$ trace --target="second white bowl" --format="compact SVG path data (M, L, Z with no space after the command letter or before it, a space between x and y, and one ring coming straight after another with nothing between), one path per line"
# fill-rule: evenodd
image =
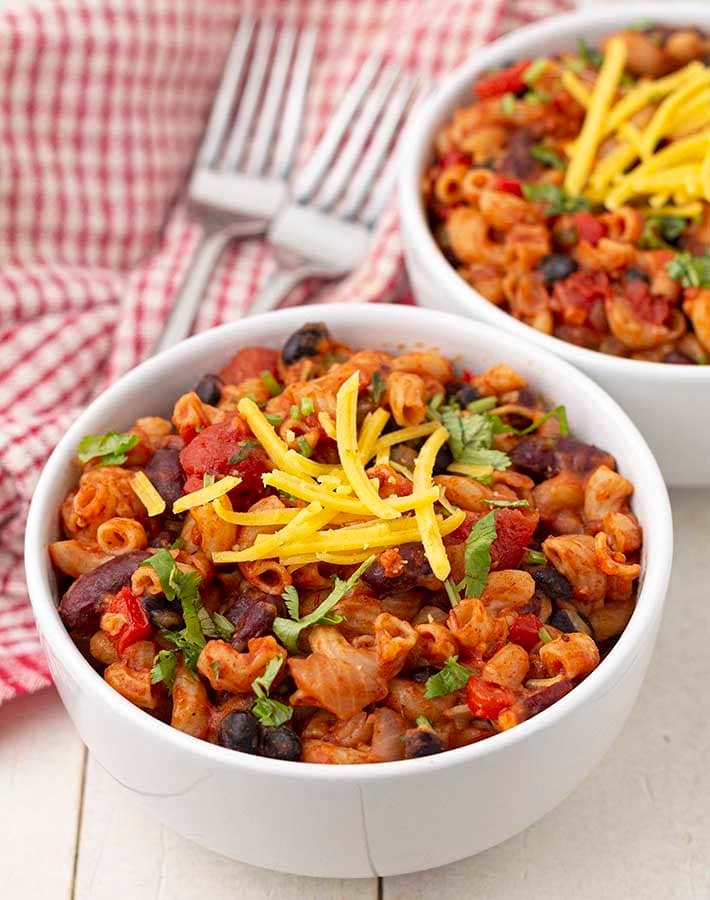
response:
M445 80L411 124L402 164L400 187L401 226L407 267L417 301L424 306L459 313L497 326L562 357L590 376L621 404L648 440L667 482L673 485L710 485L710 418L706 413L710 392L710 366L680 366L618 358L576 346L535 330L489 302L460 278L437 247L428 225L420 194L421 177L431 161L434 135L448 121L456 107L471 103L473 85L483 71L517 59L540 57L566 49L575 49L580 35L591 43L628 23L646 19L666 25L699 27L710 31L710 4L664 2L612 7L558 16L519 30L480 51Z

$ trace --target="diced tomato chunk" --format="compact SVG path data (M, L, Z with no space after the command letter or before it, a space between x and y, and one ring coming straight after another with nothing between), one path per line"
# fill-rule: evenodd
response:
M442 169L458 164L471 165L471 156L456 150L450 150L442 155L439 164Z
M495 685L475 676L471 676L466 686L466 697L469 708L473 716L479 718L496 719L501 711L513 705L516 699L512 691Z
M127 647L136 642L147 638L151 632L151 626L145 610L139 600L128 587L123 587L110 601L105 612L121 617L125 621L121 628L109 635L119 655L123 653Z
M237 385L249 378L258 377L265 369L276 376L279 355L277 351L262 347L245 347L238 351L229 363L219 374L223 381L227 384Z
M539 519L539 513L529 509L504 508L496 511L495 519L496 529L496 538L490 547L491 561L491 571L517 568L520 563L524 553L537 526Z
M662 297L654 296L651 291L649 284L642 280L627 280L625 285L624 292L635 314L638 318L656 325L662 325L667 321L670 311L670 304L668 300Z
M541 620L535 615L531 613L525 614L518 614L510 627L508 638L510 642L520 645L529 652L540 640L539 631L542 626Z
M493 73L480 79L474 87L474 92L479 99L487 99L509 93L517 93L525 88L526 84L522 76L531 63L531 60L524 60L501 71Z
M579 241L586 241L592 245L596 246L600 239L606 236L607 232L607 227L591 214L587 212L578 212L574 214L574 220L578 235Z
M553 289L552 302L552 307L556 312L560 312L565 323L573 325L583 325L588 321L590 313L595 303L604 302L611 294L611 288L608 275L604 272L597 270L578 270L563 280L556 282Z
M239 476L243 480L230 494L230 499L241 506L244 501L253 502L265 493L261 475L272 468L266 453L260 446L241 417L235 416L230 419L207 427L201 432L181 451L180 458L183 469L188 477L184 489L186 494L202 487L204 474Z
M519 197L523 196L522 184L518 179L496 175L493 184L494 188L500 191L508 193Z

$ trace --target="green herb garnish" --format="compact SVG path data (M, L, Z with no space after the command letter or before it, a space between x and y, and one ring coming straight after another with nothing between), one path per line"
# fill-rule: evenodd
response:
M526 68L522 75L523 82L529 86L534 86L535 82L539 79L542 74L547 67L549 61L545 58L538 58L531 63L531 65Z
M283 422L283 416L278 414L266 413L264 415L266 419L272 427L276 428L280 426Z
M550 168L561 170L565 169L565 162L557 153L541 144L537 144L530 147L530 155L539 162Z
M290 408L290 418L297 420L301 420L301 413L299 405L293 404Z
M126 461L128 452L138 444L139 440L138 435L112 432L101 435L87 435L80 440L77 449L77 455L81 463L85 464L94 459L100 459L99 466L120 465Z
M491 564L490 549L497 536L495 517L495 509L476 522L465 542L464 557L465 576L458 588L465 587L465 597L480 597L486 583Z
M559 405L549 411L530 425L523 429L512 429L513 433L519 436L524 436L532 433L536 431L546 422L551 418L557 418L560 428L560 435L564 437L569 436L569 428L566 413L566 409L564 405Z
M386 380L378 370L375 370L372 375L370 386L370 391L373 402L376 406L380 405L384 397L386 390Z
M578 46L579 56L585 65L594 68L600 68L603 62L603 55L599 51L591 49L583 37L579 37L577 42Z
M710 287L710 252L706 251L703 256L694 256L687 252L678 253L666 266L668 272L671 278L681 283L684 288L697 287Z
M475 414L482 413L494 408L499 404L496 396L486 396L471 402L466 407L468 411Z
M152 567L158 576L162 588L167 600L171 602L178 600L181 605L185 626L183 630L185 641L201 650L206 643L200 618L200 611L202 607L198 590L201 579L195 571L181 572L170 553L166 549L161 549L140 565Z
M524 102L531 105L542 104L549 104L552 99L552 95L544 91L530 90L525 93L523 97Z
M563 213L581 211L588 211L592 208L590 202L586 197L569 195L561 188L555 185L542 183L525 183L523 187L523 193L526 199L532 202L544 204L546 216L556 216Z
M255 450L260 449L261 446L257 440L247 439L240 443L239 447L236 453L231 456L227 462L231 465L235 465L240 463L252 455Z
M447 577L443 583L452 608L458 605L461 600L460 594L454 582L451 577Z
M539 637L542 642L546 644L552 641L553 638L544 626L539 629Z
M315 407L312 398L308 397L302 397L300 404L300 412L302 417L306 417L314 412Z
M164 649L159 651L154 658L151 670L151 683L154 684L164 682L169 692L171 692L173 687L178 660L176 652L171 650Z
M291 718L293 714L292 707L269 697L270 688L285 659L282 654L270 660L263 674L254 680L251 685L253 691L257 699L252 707L251 711L263 726L277 727L283 724Z
M543 552L526 548L523 558L523 565L532 566L546 565L546 558Z
M444 412L441 417L442 423L449 433L449 444L454 459L458 462L474 465L489 465L498 470L505 470L512 464L506 453L491 448L494 432L491 417L480 414L463 415L453 410Z
M676 216L651 215L646 218L643 229L638 241L638 246L642 249L656 249L667 248L675 242L684 232L688 224L688 219Z
M516 111L516 99L513 93L508 92L503 95L500 101L500 107L502 112L505 116L512 117Z
M294 653L298 652L298 641L301 631L312 625L335 625L343 621L343 617L336 614L331 616L331 611L347 592L353 588L375 559L374 555L363 562L358 568L347 580L343 580L336 576L333 588L329 594L314 611L302 618L299 614L299 598L296 590L291 584L287 587L282 596L291 618L277 617L273 624L273 631L279 639L290 652Z
M429 719L425 715L421 715L416 718L416 725L420 728L424 728L432 731L432 725Z
M299 451L304 457L309 458L312 456L313 449L305 437L300 436L297 441Z
M448 657L441 671L427 679L425 686L425 699L431 699L449 694L462 689L467 683L471 675L468 669L457 663L458 656Z
M272 396L277 396L282 392L283 388L281 384L277 381L272 372L268 370L265 370L260 373L260 377Z
M489 506L495 508L518 508L529 507L529 502L523 498L515 501L490 499L484 499L484 502Z

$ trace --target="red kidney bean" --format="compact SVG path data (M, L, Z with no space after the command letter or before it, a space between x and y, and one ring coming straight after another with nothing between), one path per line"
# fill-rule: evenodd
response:
M172 504L183 495L183 489L186 478L180 462L180 451L173 448L163 448L155 451L145 470L146 474L168 506L168 510L172 509Z
M150 554L145 551L133 551L112 559L92 571L82 575L71 585L62 598L59 607L59 613L68 630L86 633L94 631L98 628L101 614L100 601L105 594L114 594L128 584L134 571Z
M381 561L378 557L362 576L362 581L377 591L382 594L405 590L414 586L423 581L430 580L432 576L431 568L421 545L414 543L406 543L397 548L404 564L401 574L395 575L387 575Z

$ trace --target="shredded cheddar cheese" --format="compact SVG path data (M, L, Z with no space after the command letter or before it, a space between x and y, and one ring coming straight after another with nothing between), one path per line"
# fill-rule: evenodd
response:
M441 533L432 504L418 508L415 512L416 523L425 552L433 573L442 582L448 577L451 567L441 537ZM439 450L448 439L449 435L445 428L439 426L427 439L420 451L416 460L413 478L413 490L422 492L431 481L435 459Z
M173 513L176 514L184 512L189 509L207 504L220 497L226 494L241 483L241 478L228 475L210 485L187 494L175 501L173 505Z
M165 511L166 506L166 502L149 479L144 472L138 470L132 478L130 483L133 490L145 507L148 513L149 517L160 515Z
M592 93L583 126L567 171L564 185L567 192L573 195L580 195L592 170L597 149L601 141L604 121L616 92L626 61L626 46L622 38L616 37L609 41L606 54Z

